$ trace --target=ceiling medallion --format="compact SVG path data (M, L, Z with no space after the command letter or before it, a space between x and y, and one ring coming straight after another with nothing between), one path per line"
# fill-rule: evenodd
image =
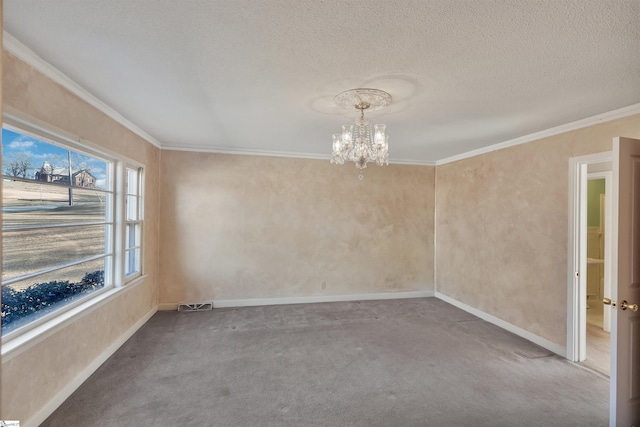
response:
M386 125L382 124L371 125L369 120L364 118L364 110L376 111L390 105L392 98L390 94L381 90L366 88L357 88L340 93L333 99L337 106L348 108L355 108L360 110L360 117L354 120L354 124L342 125L342 134L333 134L333 148L331 163L338 164L343 164L347 161L353 161L356 167L360 169L359 180L364 178L362 170L367 167L367 163L373 162L379 165L388 164L388 137L385 132Z

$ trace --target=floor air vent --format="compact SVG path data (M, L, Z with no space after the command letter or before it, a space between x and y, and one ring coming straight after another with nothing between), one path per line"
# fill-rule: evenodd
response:
M213 309L213 302L199 302L197 303L187 303L179 304L178 311L190 312L201 311L207 311Z

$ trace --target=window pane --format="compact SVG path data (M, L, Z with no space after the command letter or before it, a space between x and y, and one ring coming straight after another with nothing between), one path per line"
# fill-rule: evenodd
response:
M2 245L3 250L2 271L2 280L5 280L64 264L105 253L105 238L106 226L89 226L54 228L47 228L17 231L4 231Z
M16 132L3 128L2 133L2 167L2 173L6 176L14 176L37 181L89 188L106 188L110 166L109 162L55 145L38 138Z
M126 219L129 220L135 220L139 219L138 216L138 197L134 196L127 196L126 199L126 209L127 215Z
M31 182L13 181L5 179L3 183L3 227L44 225L91 222L105 222L106 207L111 195L103 192L76 188L71 190L73 205L69 206L69 188L65 187Z
M141 228L139 223L131 223L126 225L125 248L126 246L125 257L125 276L129 276L140 271L140 230Z
M138 195L138 174L139 176L138 170L131 169L127 168L127 176L126 193L130 195Z
M96 260L63 269L9 285L2 286L2 333L5 334L14 330L19 327L39 318L99 289L104 288L104 272L105 258Z
M112 238L114 229L113 162L72 150L56 142L3 128L2 139L3 210L2 275L2 316L3 334L38 317L104 286L104 276L112 286L112 270L105 271L105 266L113 268L112 250L113 246ZM98 260L86 261L72 267L67 264L98 256ZM82 225L89 223L107 223L99 225ZM43 275L38 272L56 269ZM28 279L23 276L39 274ZM6 283L15 280L19 282Z
M126 228L125 247L127 249L132 248L140 245L140 234L139 230L140 230L139 224L136 223L126 224Z
M107 200L112 195L109 193L105 193L104 191L100 191L82 188L72 188L73 200L73 206L102 206L102 214L104 217L104 207Z
M125 254L125 276L129 276L136 273L140 271L140 248L135 249L127 250Z

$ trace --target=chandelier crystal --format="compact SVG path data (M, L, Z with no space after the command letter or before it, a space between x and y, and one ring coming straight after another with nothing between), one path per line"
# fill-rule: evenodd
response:
M362 171L370 161L380 165L388 164L388 135L386 135L386 125L382 124L371 125L370 121L364 118L364 110L372 111L382 109L391 103L391 96L387 93L378 89L360 88L342 92L333 99L337 105L343 107L354 107L360 111L360 117L356 119L353 124L343 125L341 134L333 134L333 148L331 163L336 164L343 164L347 161L354 161L356 168L361 170L359 178L363 179Z

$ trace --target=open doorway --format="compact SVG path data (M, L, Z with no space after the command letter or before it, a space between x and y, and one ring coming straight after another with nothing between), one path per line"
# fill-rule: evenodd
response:
M638 270L634 268L640 255L640 228L636 227L640 211L640 139L617 137L613 139L613 151L571 158L569 162L569 211L567 281L568 298L567 313L567 358L577 363L587 359L586 343L587 291L586 281L587 257L587 217L586 213L587 183L589 173L611 170L611 184L605 204L607 211L605 249L605 266L609 263L610 283L609 294L603 302L615 309L611 311L609 396L610 408L610 425L640 425L640 360L637 356L640 339L640 314L639 310L640 292L638 285ZM591 165L604 164L612 161L612 167L597 171L589 170Z
M610 295L611 285L611 270L614 260L612 256L611 239L607 239L607 233L611 231L611 197L613 184L611 154L607 152L571 159L570 194L569 289L567 358L606 375L610 375L611 359L611 308L602 303L603 297Z
M592 164L587 166L586 235L586 278L582 278L586 281L586 353L582 361L583 365L602 373L606 375L610 375L610 354L611 308L601 303L604 297L610 295L611 277L610 243L607 234L612 229L608 223L610 212L610 207L607 203L607 194L611 194L612 175L610 162Z

